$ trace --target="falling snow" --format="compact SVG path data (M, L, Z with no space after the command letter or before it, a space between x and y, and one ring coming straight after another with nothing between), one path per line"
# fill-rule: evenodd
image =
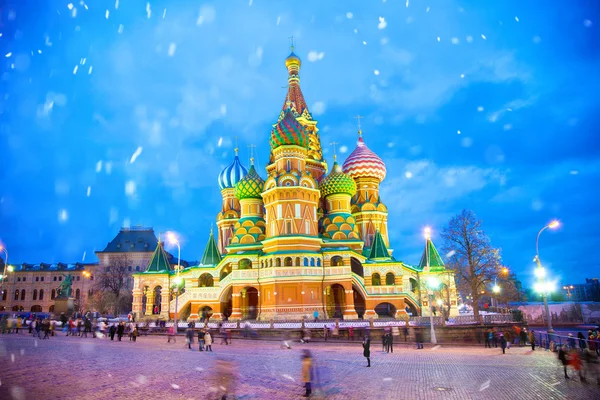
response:
M173 42L169 44L168 53L169 56L173 56L175 54L176 48L176 43L173 43Z
M151 17L151 7L149 2L147 2L146 8L147 18L150 19Z
M138 147L131 157L130 160L130 164L133 164L140 155L142 154L143 149L140 145L140 147Z
M386 28L387 26L387 21L386 23L385 18L380 16L379 19L378 29L380 29L381 30Z

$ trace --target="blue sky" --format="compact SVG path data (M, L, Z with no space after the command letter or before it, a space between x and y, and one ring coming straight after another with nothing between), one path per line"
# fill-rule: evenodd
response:
M319 126L329 163L333 154L329 142L338 141L341 160L353 150L357 136L354 115L363 115L364 141L386 162L388 173L380 192L389 209L390 239L397 258L416 265L423 247L422 228L432 225L434 242L441 248L438 233L452 216L465 207L476 211L494 245L502 248L504 262L530 285L536 232L555 217L564 224L555 232L543 233L539 254L557 280L575 282L598 275L600 264L596 257L600 220L596 207L600 190L600 147L594 133L599 125L600 55L600 6L594 1L561 2L505 1L312 1L298 2L255 0L217 2L203 1L43 1L31 10L29 2L5 1L0 22L2 67L0 201L0 239L8 246L13 262L95 261L94 250L101 250L123 225L153 226L156 231L174 230L182 234L182 258L198 260L221 203L216 175L233 157L233 138L238 135L242 158L247 165L249 144L257 145L257 164L264 178L271 124L275 122L284 99L287 75L283 60L289 54L288 36L296 36L296 49L303 62L300 74L304 96Z

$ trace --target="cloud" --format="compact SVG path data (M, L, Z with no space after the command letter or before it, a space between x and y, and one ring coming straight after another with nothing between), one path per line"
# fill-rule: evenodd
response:
M325 54L324 52L310 51L307 57L309 61L314 62L320 60L321 60L324 58Z

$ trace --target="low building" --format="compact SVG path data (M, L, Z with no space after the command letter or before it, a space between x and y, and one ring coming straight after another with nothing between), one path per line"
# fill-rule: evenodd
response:
M598 278L586 278L584 283L570 284L562 286L562 291L566 299L570 301L582 302L589 301L600 302L600 283Z

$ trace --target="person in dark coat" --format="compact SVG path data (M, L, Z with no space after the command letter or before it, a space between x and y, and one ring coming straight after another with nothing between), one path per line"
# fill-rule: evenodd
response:
M423 336L421 330L415 330L415 336L417 347L417 349L423 349Z
M507 345L507 341L504 335L502 334L499 335L500 341L500 345L502 349L502 353L505 354L505 352Z
M363 341L362 345L364 350L363 353L364 357L366 358L368 363L367 367L370 367L370 338L367 336L366 336Z
M526 328L522 328L520 332L520 343L519 345L520 347L526 345L527 343L527 332Z
M186 341L189 349L191 350L192 348L191 346L193 342L194 333L193 328L192 328L188 326L187 330L186 331Z
M124 334L125 327L123 323L120 323L117 328L117 331L118 341L121 341L122 337Z
M559 360L563 366L564 374L565 379L569 379L569 377L567 373L568 359L567 354L564 349L562 345L559 349L558 354L558 358Z
M114 337L117 330L114 324L112 324L109 329L109 332L110 340L114 340Z
M394 353L393 352L393 336L391 332L389 334L388 332L388 337L387 344L388 352Z

